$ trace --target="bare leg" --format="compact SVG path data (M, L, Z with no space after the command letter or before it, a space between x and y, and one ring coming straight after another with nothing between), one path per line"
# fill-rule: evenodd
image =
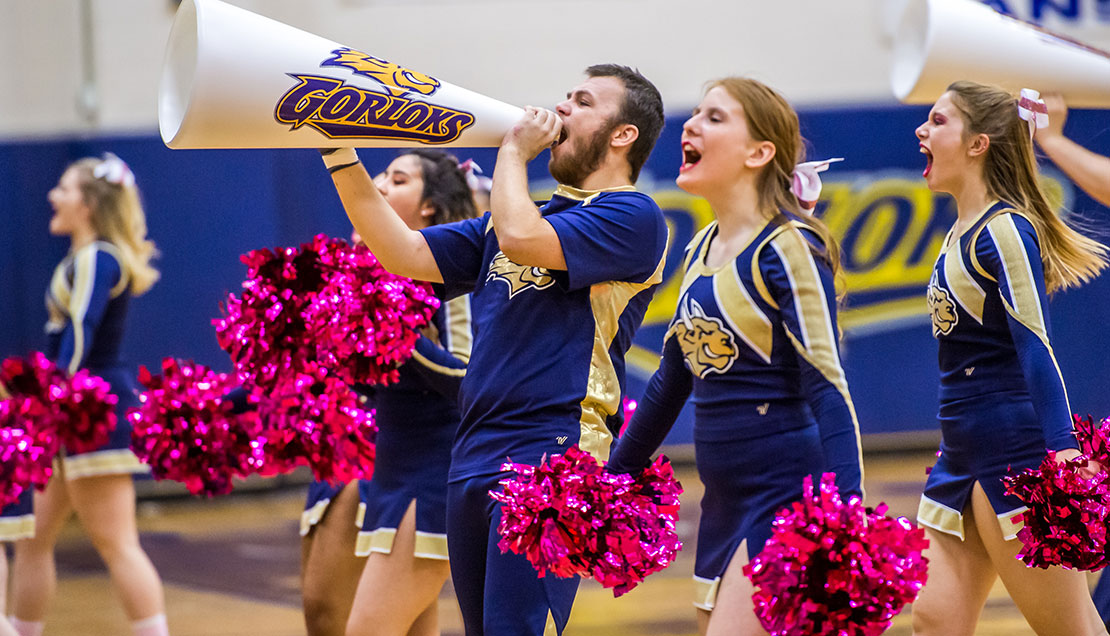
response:
M7 556L3 544L0 542L0 636L19 636L6 618L6 613L7 583L8 575Z
M67 482L70 497L77 516L108 569L113 584L122 602L126 614L132 622L164 614L164 596L162 582L155 568L140 544L136 521L134 484L130 474L86 477Z
M1022 545L1017 539L1006 541L985 492L977 483L972 492L972 502L979 534L990 557L1009 594L1036 633L1041 636L1105 636L1107 632L1091 599L1084 573L1057 567L1045 569L1028 567L1016 557Z
M56 591L57 583L54 556L54 547L60 533L73 511L63 473L59 470L53 476L44 491L34 493L35 537L14 542L14 554L12 592L12 614L23 621L40 622L44 620L50 603Z
M355 592L366 558L355 556L358 529L355 524L359 502L358 481L352 481L346 485L328 506L323 517L302 540L302 594L307 632L311 636L342 636L355 596Z
M435 607L441 589L449 574L449 561L415 557L415 500L410 505L398 529L390 554L373 553L368 559L358 586L354 605L347 627L347 636L405 636L430 607ZM433 636L438 633L438 625L433 624L417 636Z
M699 608L699 628L705 636L766 636L767 632L762 627L755 613L752 598L754 587L750 580L743 573L743 567L748 561L746 540L736 550L721 580L713 610L709 613Z

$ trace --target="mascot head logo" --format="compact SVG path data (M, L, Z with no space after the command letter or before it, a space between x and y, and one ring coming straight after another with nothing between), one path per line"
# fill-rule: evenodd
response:
M370 78L382 84L386 92L396 97L400 97L412 92L418 93L425 96L429 96L436 92L440 86L440 81L425 74L408 69L383 59L350 48L342 48L331 52L335 56L323 62L320 66L331 66L348 68L358 75Z
M672 330L684 355L686 362L692 373L702 378L713 372L724 373L731 367L739 353L732 333L724 328L720 320L706 315L702 307L690 298L681 308L679 317L672 326Z
M553 277L545 268L521 266L513 262L499 250L490 265L487 280L503 280L509 287L509 299L526 289L545 289L552 286L556 281Z
M950 293L944 288L940 286L935 273L928 288L927 297L932 320L934 337L951 334L958 321L958 314Z

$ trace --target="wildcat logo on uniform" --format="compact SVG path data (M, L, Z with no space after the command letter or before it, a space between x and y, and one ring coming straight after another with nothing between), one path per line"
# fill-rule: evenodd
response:
M275 109L275 118L279 123L291 125L293 130L307 124L332 139L385 139L414 141L431 144L439 144L453 141L476 121L473 114L420 100L365 89L350 85L339 79L323 76L290 74L299 83L280 97Z
M677 339L691 373L704 379L710 372L725 373L737 358L738 352L733 334L724 327L720 319L706 315L699 303L691 299L681 307L679 317L671 327L671 331Z
M926 292L931 315L934 337L950 334L958 322L958 314L954 303L948 290L940 286L935 273Z
M342 48L332 51L333 57L321 63L322 67L330 66L348 68L358 75L370 78L382 84L389 94L399 97L414 92L427 96L434 94L440 86L440 82L431 76L408 69L383 59L349 48Z
M496 280L503 280L509 287L509 299L526 289L545 289L554 285L555 279L545 268L520 266L512 261L499 250L490 265L487 281Z

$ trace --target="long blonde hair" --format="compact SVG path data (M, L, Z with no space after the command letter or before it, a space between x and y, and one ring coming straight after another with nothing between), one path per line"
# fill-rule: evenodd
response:
M799 202L792 190L794 166L805 159L805 148L796 111L778 92L757 80L741 77L727 77L709 83L707 90L720 87L741 104L751 137L757 141L769 141L775 146L776 151L771 163L764 167L758 178L757 185L761 209L773 210L772 215L780 215L782 210L791 212L818 235L825 247L825 253L820 255L826 259L834 275L838 274L840 266L839 246L824 223L813 215L802 213Z
M110 182L107 178L93 175L96 168L106 161L121 161L112 154L103 159L91 157L80 159L69 167L76 172L85 204L91 209L93 226L99 238L113 244L123 255L125 269L130 273L129 290L136 296L145 293L160 277L160 272L149 263L158 254L155 244L147 238L147 226L137 187L132 180L119 183Z
M989 195L1013 206L1029 218L1039 238L1046 288L1049 293L1081 285L1096 277L1107 265L1108 247L1078 232L1061 219L1049 204L1038 180L1038 169L1027 122L1019 117L1017 100L1002 88L969 81L958 81L946 88L964 120L966 135L984 134L989 137L983 172Z

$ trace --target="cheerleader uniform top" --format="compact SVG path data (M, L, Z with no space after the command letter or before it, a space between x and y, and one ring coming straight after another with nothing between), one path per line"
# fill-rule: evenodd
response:
M815 258L810 245L818 240L800 222L771 220L758 230L736 258L715 270L704 263L710 243L718 230L716 220L701 230L687 246L678 309L666 335L660 369L653 376L608 466L613 472L630 472L643 468L665 437L692 391L695 410L694 438L698 445L755 438L809 426L815 419L825 456L825 470L835 472L841 493L861 493L862 467L857 420L839 355L835 289L832 272L823 260Z
M624 356L643 317L655 286L661 281L668 233L662 212L653 200L630 186L589 192L560 185L551 199L539 209L559 237L567 267L566 271L519 265L508 259L500 250L491 215L421 230L434 256L450 298L470 291L475 337L471 358L460 388L461 424L452 450L451 481L496 474L507 457L518 463L538 464L544 454L560 454L575 443L601 460L607 458L614 428L619 420L625 373Z
M996 201L959 238L948 235L927 289L934 336L939 340L940 402L942 410L948 405L997 393L1014 392L1028 395L1039 419L1047 449L1077 448L1065 386L1050 343L1047 298L1038 236L1031 222L1007 204Z
M106 241L95 241L68 254L55 268L46 296L49 320L44 328L49 338L47 355L70 375L83 367L93 371L121 367L120 354L130 298L130 274L117 247Z

